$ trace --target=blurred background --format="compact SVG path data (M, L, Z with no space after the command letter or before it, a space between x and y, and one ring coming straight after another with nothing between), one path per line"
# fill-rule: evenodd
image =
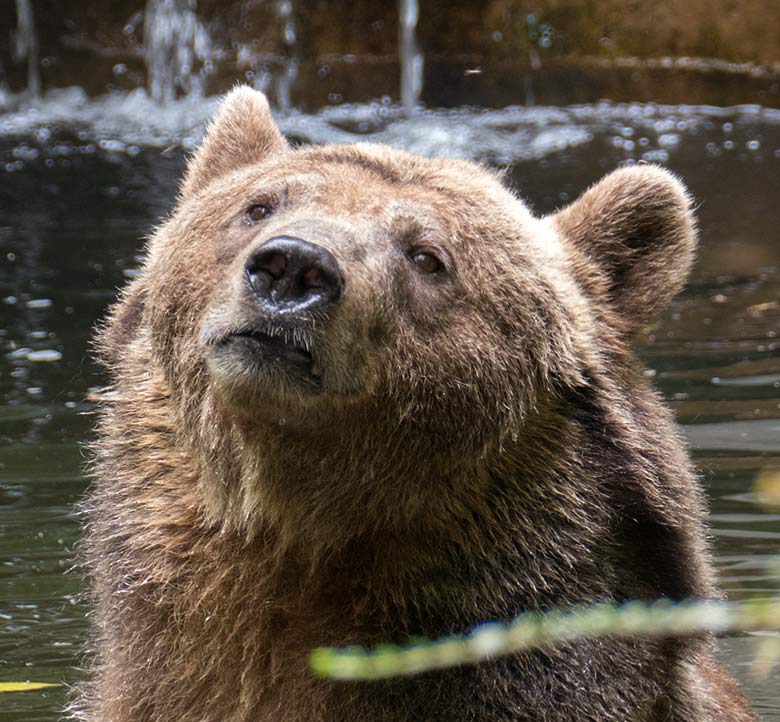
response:
M649 374L679 416L710 499L712 537L723 588L733 600L780 591L780 510L761 494L780 480L780 38L780 4L775 0L459 0L455 2L352 0L146 0L90 3L73 0L1 0L0 5L0 682L47 681L61 685L34 692L0 693L0 722L55 721L66 701L68 684L78 682L86 629L78 574L68 574L78 536L77 501L86 486L84 442L90 439L92 392L106 380L90 359L90 331L124 281L136 274L144 236L171 207L186 154L196 145L221 93L241 81L268 93L283 130L294 143L377 141L429 155L465 157L507 169L511 185L541 215L566 204L608 170L642 160L666 165L684 178L697 201L702 246L691 283L661 320L638 339ZM780 635L738 635L722 640L721 654L766 720L780 721L780 675L757 667L763 649Z

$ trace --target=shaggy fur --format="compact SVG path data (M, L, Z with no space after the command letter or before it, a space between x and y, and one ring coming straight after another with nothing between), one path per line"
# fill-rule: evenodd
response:
M399 680L350 684L314 679L307 666L308 652L316 645L366 644L459 633L485 620L509 620L521 611L600 601L717 596L702 524L703 500L672 418L645 382L628 346L633 333L666 305L686 279L696 242L689 200L679 181L658 167L644 166L614 172L558 214L539 220L487 170L465 162L423 159L373 144L290 149L273 123L264 97L246 88L231 92L187 171L176 209L150 240L144 272L126 288L98 337L99 352L114 381L102 406L94 485L89 498L85 556L94 584L95 673L79 704L81 719L93 722L576 722L744 722L755 719L731 680L712 660L710 639L600 639ZM268 317L246 282L246 261L268 238L295 236L329 250L339 264L344 287L338 303L287 321ZM224 338L257 327L311 355L309 376L294 375L279 359L263 363ZM419 251L438 256L437 273L421 273L413 260ZM246 211L260 205L271 213L254 222Z

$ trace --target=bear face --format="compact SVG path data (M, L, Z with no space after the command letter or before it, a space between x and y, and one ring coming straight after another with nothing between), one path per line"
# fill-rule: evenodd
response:
M129 288L101 339L106 358L123 358L127 342L161 369L188 446L202 461L202 476L214 478L206 501L219 516L231 503L250 524L260 509L284 523L297 516L350 518L357 532L368 525L431 516L431 510L476 492L464 472L517 440L568 392L622 355L627 337L662 308L686 278L695 238L686 194L675 178L653 166L619 171L557 215L539 220L487 170L461 161L426 159L371 144L291 150L280 134L260 93L238 88L226 100L201 149L190 162L177 210L152 238L142 276ZM318 470L312 479L304 457L322 467L331 453L336 480ZM371 485L347 486L360 468L374 477ZM452 495L440 493L440 481L454 487ZM307 482L288 482L292 468Z

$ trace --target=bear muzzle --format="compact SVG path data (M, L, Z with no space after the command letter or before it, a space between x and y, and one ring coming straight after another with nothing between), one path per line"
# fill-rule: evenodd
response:
M323 246L289 235L279 235L251 246L233 274L243 274L241 278L235 277L227 291L207 316L201 329L201 341L206 351L210 369L215 378L231 385L238 383L255 387L318 391L322 389L322 371L315 348L315 326L321 326L342 295L343 285L341 269L335 256Z

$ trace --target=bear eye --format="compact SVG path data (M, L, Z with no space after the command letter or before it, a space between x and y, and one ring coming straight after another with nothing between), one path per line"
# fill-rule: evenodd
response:
M262 204L254 204L246 211L245 215L248 221L254 223L262 221L272 213L272 210L270 206Z
M423 251L413 252L410 257L416 268L419 272L427 274L434 274L443 270L443 265L439 259L434 255L428 252Z

